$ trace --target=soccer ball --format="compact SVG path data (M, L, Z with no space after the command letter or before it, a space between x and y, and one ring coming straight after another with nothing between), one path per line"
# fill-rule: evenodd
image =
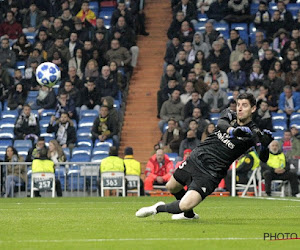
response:
M61 76L61 72L57 65L53 63L49 62L46 62L39 65L36 70L36 79L37 81L41 86L52 87L60 80Z

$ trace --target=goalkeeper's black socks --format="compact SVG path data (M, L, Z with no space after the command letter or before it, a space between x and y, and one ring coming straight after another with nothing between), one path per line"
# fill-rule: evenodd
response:
M175 197L177 200L181 200L182 198L186 193L187 192L183 189L178 192L174 194L175 193L172 193ZM184 216L188 218L193 218L195 215L193 211L194 210L192 210L184 212Z
M158 206L157 209L157 213L163 212L167 212L173 214L179 214L183 212L179 207L179 205L180 201L174 201L174 202L167 204Z

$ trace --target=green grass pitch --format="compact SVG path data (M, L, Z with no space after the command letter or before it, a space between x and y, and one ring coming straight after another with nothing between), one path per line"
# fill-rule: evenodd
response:
M291 198L270 200L264 199L249 199L225 197L209 197L194 210L200 215L200 220L194 221L171 221L171 214L160 214L146 218L136 218L135 213L140 207L152 205L160 200L167 202L173 201L173 197L112 197L102 198L24 198L0 199L0 249L165 249L283 249L300 249L300 240L284 240L276 241L264 240L264 233L296 233L300 238L300 200Z

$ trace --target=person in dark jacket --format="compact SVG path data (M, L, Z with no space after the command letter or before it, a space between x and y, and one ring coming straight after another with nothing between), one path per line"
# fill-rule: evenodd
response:
M271 115L268 109L269 107L268 103L266 100L262 100L260 103L259 109L257 109L253 116L253 121L255 122L259 129L264 130L262 129L267 129L271 131L273 130L272 119Z
M93 79L91 79L86 83L86 87L82 90L82 94L81 98L82 102L81 110L93 109L99 111L100 107L100 104L101 96L99 92L96 88L96 87L95 83Z
M27 162L31 162L35 159L37 158L39 151L43 148L45 148L47 151L47 148L45 144L45 138L43 137L39 137L36 144L29 150L25 161Z
M62 112L60 116L58 121L54 124L54 122L56 119L55 115L51 117L49 125L47 128L47 133L55 133L55 137L58 142L61 146L63 148L67 148L67 147L71 149L74 148L76 141L76 132L72 121L69 117L68 113L66 112Z
M117 133L118 133L118 129L117 124L114 120L109 117L109 108L106 106L102 105L100 109L100 113L98 117L94 120L93 126L91 131L93 140L99 139L99 140L103 142L107 139L112 138L113 140L114 146L118 147L119 143L119 139Z
M14 130L15 135L15 139L25 139L32 138L37 141L40 131L39 122L37 117L31 112L31 109L29 105L25 104L23 107L23 110L17 119Z
M192 94L192 99L186 103L185 107L184 108L184 119L189 118L187 117L192 117L193 111L196 107L200 109L203 118L209 120L210 118L209 111L209 107L207 103L205 103L197 91L193 91Z
M110 77L110 70L109 66L103 66L101 72L101 76L97 79L95 83L96 83L97 89L99 89L99 90L101 97L108 96L112 96L113 98L117 98L118 90L119 90L118 88L117 81L116 83L112 77Z
M216 20L214 21L220 22L228 13L227 1L222 0L219 0L212 2L206 14L207 14L208 18L211 19Z
M58 118L59 118L61 114L65 112L69 114L70 119L77 119L77 116L75 106L75 101L67 95L69 94L65 92L61 92L58 97L58 103L57 103L55 116Z
M18 109L22 109L27 97L27 91L26 91L21 83L18 83L15 87L13 91L10 94L8 98L8 104L7 104L10 109L10 110L14 110L18 108Z

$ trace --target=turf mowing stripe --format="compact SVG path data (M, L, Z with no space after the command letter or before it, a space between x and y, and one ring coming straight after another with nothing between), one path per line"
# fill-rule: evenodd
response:
M226 240L224 241L239 240L263 240L263 238L233 238L229 237L231 238L133 238L113 239L79 239L51 240L27 240L7 241L0 241L0 244L13 242L24 243L54 243L73 242L105 242L132 241L182 241L193 241L191 240L198 241L219 241Z

